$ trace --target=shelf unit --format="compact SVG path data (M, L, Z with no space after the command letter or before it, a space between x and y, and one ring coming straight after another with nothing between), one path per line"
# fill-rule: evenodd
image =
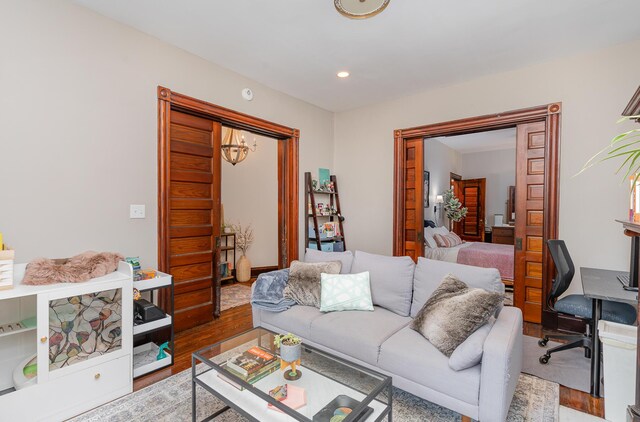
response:
M169 290L168 298L170 302L165 305L165 317L161 319L145 323L138 324L133 326L134 345L133 354L133 379L139 377L169 366L173 365L174 335L173 317L174 301L174 285L172 276L161 272L157 272L157 277L145 280L134 281L133 287L139 290L141 293L148 292L152 295L157 294L158 290L165 289ZM167 356L159 360L153 358L153 353L157 354L160 346L158 345L168 341L171 353L167 352Z
M224 262L230 262L232 267L234 266L236 259L236 233L225 233L221 233L220 259L222 262L222 254L224 254ZM230 271L228 270L229 275L220 277L221 283L226 281L230 281L235 282L235 269L231 269ZM232 254L233 256L232 260L229 260L229 255ZM220 269L221 263L220 261L218 269L219 267Z
M312 177L310 172L305 172L305 203L307 207L307 218L305 218L305 247L321 250L332 251L342 251L346 250L343 225L344 218L341 213L340 200L337 179L335 175L331 175L330 179L333 184L333 192L325 191L314 189ZM336 222L339 229L339 235L327 237L323 237L321 226L325 221ZM326 214L318 213L316 195L320 195L328 199L330 209L336 211Z

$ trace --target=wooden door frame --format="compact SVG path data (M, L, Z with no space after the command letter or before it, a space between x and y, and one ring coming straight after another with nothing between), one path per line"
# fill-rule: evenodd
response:
M232 128L244 130L264 136L276 139L278 144L278 268L287 268L293 260L298 259L299 214L298 206L299 164L299 146L300 130L288 127L219 106L172 91L167 87L157 86L158 110L158 269L166 272L169 268L169 250L168 246L169 236L169 172L166 164L169 152L170 130L170 117L172 109L178 111L210 119ZM219 305L220 295L219 284L216 288L216 314L219 314Z
M558 235L559 209L559 151L562 102L556 102L535 107L432 124L404 129L394 130L394 168L393 229L393 254L397 256L403 253L405 227L404 226L404 181L405 163L404 154L405 142L409 139L459 135L513 127L519 124L545 121L546 125L546 144L544 207L544 223L543 238L544 242L543 265L543 272L546 276L542 291L543 295L542 316L543 325L551 325L555 319L555 314L549 310L545 299L550 289L554 273L554 267L545 241L551 239L556 239Z

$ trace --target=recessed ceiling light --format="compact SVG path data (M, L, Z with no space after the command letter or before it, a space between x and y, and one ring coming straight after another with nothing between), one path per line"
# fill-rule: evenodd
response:
M350 73L347 71L341 71L337 73L337 76L340 78L346 78L350 76Z

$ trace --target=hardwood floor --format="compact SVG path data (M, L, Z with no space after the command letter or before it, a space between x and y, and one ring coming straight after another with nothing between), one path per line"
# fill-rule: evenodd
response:
M197 350L252 328L251 306L247 304L222 312L220 318L202 325L180 333L176 335L176 353L173 367L142 377L134 381L134 391L138 390L191 367L191 354ZM594 399L587 393L560 386L560 404L574 409L600 417L604 418L604 399ZM524 334L537 337L542 335L542 328L540 324L524 323Z
M251 309L250 303L221 312L220 317L209 322L182 332L176 334L175 339L175 345L174 366L139 378L134 381L134 392L147 386L191 367L191 357L192 353L200 349L253 328ZM253 282L241 283L250 286Z

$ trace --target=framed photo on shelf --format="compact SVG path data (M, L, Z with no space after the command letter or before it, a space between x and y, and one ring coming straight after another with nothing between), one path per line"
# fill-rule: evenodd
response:
M429 200L430 192L430 172L428 171L424 171L423 180L423 184L424 184L423 188L424 202L424 208L428 208L430 204Z

